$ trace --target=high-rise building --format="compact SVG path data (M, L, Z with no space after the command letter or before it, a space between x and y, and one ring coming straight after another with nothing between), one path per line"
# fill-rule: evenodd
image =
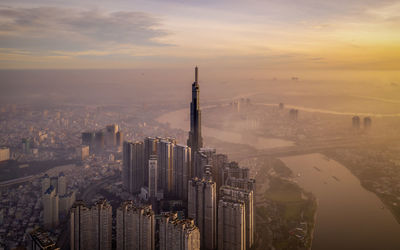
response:
M173 195L173 186L174 182L173 169L173 153L174 143L167 139L160 139L158 143L157 149L158 171L158 187L163 189L165 196L169 196Z
M42 177L41 184L42 188L40 189L42 190L42 194L44 194L50 186L50 177L46 174Z
M196 224L199 228L201 237L201 245L202 249L215 249L217 246L216 238L217 232L216 224L217 222L216 188L216 184L211 180L194 178L194 179L189 180L188 191L188 217L194 219Z
M143 142L134 142L136 143L128 142L124 142L123 151L123 168L122 177L124 186L129 192L134 193L140 193L141 187L145 186L144 185L144 147Z
M64 216L68 214L68 212L72 206L75 202L76 198L76 193L73 191L72 191L59 196L59 213Z
M103 131L99 131L95 133L94 146L94 152L98 153L102 153L104 149L105 143L105 138L104 133Z
M53 229L58 226L59 220L59 197L57 196L56 189L51 184L50 186L45 192L42 197L43 201L43 219L44 225L46 229Z
M227 201L220 199L218 206L218 250L246 250L246 242L245 209L245 204L240 201L235 202L231 201Z
M58 176L54 176L50 177L50 185L54 187L55 189L56 195L58 192Z
M159 223L159 240L160 250L168 250L172 249L177 250L200 250L200 234L199 230L195 225L193 220L179 220L177 217L177 213L167 213L162 216Z
M229 177L226 181L225 185L242 189L254 191L252 192L255 193L255 189L256 185L255 179L243 178Z
M117 250L155 250L155 218L154 213L151 206L138 206L134 205L132 201L125 201L117 210L117 227L116 232Z
M352 127L356 129L359 129L360 127L360 117L358 116L354 116L352 119Z
M241 168L238 164L237 162L229 162L231 163L226 163L222 169L220 175L220 179L221 185L225 185L228 179L234 177L234 178L243 179L249 179L249 169L247 168Z
M192 150L194 152L198 151L199 149L203 147L203 142L201 132L201 120L200 97L200 87L198 81L198 68L196 65L195 72L195 80L193 84L192 85L192 101L190 105L190 129L189 136L187 144Z
M176 145L174 148L173 160L174 164L173 163L174 179L174 196L179 199L187 201L188 187L188 182L191 176L191 151L190 147L183 145Z
M81 136L82 141L82 145L92 146L94 142L95 137L95 133L91 132L83 132Z
M91 209L92 217L92 225L93 223L92 231L94 247L93 249L104 250L112 250L112 207L105 199L97 201Z
M64 195L66 194L67 188L67 182L66 177L63 172L61 172L58 177L58 187L57 192L59 196Z
M220 190L220 198L225 201L236 202L242 202L245 206L245 218L246 242L246 246L249 250L253 246L254 242L255 232L254 222L255 217L254 204L253 190L248 190L242 189L229 186L222 186Z
M364 120L364 128L367 129L371 127L372 122L371 117L365 117Z
M77 201L72 207L70 211L70 250L77 250L94 249L93 240L94 239L93 234L92 228L93 226L91 209L82 201Z
M148 183L148 190L149 198L155 198L157 197L158 185L157 187L158 178L157 176L158 172L157 168L158 168L157 160L157 156L155 155L151 155L148 161Z
M206 154L200 150L201 151L193 151L193 171L192 178L196 177L202 179L205 171L205 166L208 165L209 160Z
M108 147L115 147L117 143L117 138L118 126L117 124L114 124L106 126L106 130L105 143Z
M30 153L30 149L31 145L30 140L29 138L23 138L22 141L22 152L26 154L29 154Z
M89 157L90 153L90 146L85 145L81 145L76 148L76 155L78 160L84 160Z
M0 147L0 162L4 161L8 161L10 158L10 149L7 147Z
M149 160L151 155L157 155L157 149L158 139L151 137L146 137L144 140L144 163L145 161L144 171L145 175L144 176L145 183L143 184L146 186L148 186L148 182L149 176L148 177L149 171Z
M124 136L123 132L122 131L118 131L116 134L116 145L117 147L121 147L123 146Z
M49 233L41 228L37 228L29 233L28 236L28 244L27 249L30 250L58 250L61 249L57 247L55 242L50 238Z

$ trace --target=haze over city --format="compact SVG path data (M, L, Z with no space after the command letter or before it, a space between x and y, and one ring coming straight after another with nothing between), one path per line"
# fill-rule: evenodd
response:
M393 0L284 1L270 0L231 1L135 0L98 1L2 0L0 8L0 249L208 249L400 249L400 215L400 32L400 2Z

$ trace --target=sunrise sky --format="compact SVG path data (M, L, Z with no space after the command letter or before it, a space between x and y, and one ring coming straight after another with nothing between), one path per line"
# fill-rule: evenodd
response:
M99 0L95 1L81 0L21 0L2 0L0 6L0 69L35 69L114 68L132 68L177 67L196 64L206 64L210 66L279 69L315 69L400 70L400 1L384 0L337 0L333 1L321 0L241 0L204 0L200 1L188 0Z

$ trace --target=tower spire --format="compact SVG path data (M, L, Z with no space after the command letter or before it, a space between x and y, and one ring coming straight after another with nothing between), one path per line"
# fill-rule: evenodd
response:
M197 84L198 80L198 68L196 65L195 70L195 81Z

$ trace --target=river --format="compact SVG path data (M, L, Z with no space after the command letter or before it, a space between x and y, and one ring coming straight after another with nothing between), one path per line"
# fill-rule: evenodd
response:
M203 137L213 137L219 140L231 143L242 144L246 144L257 149L269 149L273 148L282 147L293 146L294 142L287 140L279 139L275 138L257 137L246 137L239 133L231 132L208 127L202 125L202 133ZM185 131L189 131L190 123L189 119L190 115L189 113L189 109L181 109L176 111L175 111L164 114L157 118L157 121L161 123L169 123L172 128L176 128L181 129ZM214 106L208 106L202 108L203 111Z
M400 249L400 226L390 212L376 195L366 190L361 186L360 181L345 167L336 161L331 160L320 154L309 154L280 158L293 172L296 177L294 179L304 189L311 192L316 196L318 203L317 215L312 249Z

